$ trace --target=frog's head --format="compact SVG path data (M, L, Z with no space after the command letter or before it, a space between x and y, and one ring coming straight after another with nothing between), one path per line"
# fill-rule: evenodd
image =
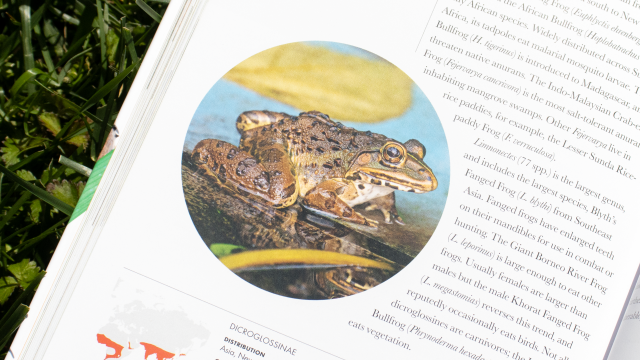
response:
M419 193L429 192L437 188L437 180L432 171L424 162L425 148L419 141L412 139L403 144L392 139L388 139L377 151L365 151L358 154L352 164L347 175L348 178L354 178L378 186L384 186L403 191Z

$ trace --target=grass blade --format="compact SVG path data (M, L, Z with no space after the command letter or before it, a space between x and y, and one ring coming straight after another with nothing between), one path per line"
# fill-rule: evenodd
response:
M100 44L101 54L101 63L100 61L102 72L101 70L100 80L98 86L100 88L102 88L104 84L104 79L106 75L107 67L107 58L106 37L107 27L104 21L103 15L102 4L101 0L96 0L96 4L98 17L99 31Z
M70 57L66 62L60 73L58 77L58 82L60 82L61 83L68 70L71 66L71 62L76 59L76 58L81 56L92 51L96 47L91 47L87 49L80 52L75 55Z
M7 311L0 321L0 335L2 344L0 344L0 348L3 348L13 332L15 332L25 318L29 309L26 305L22 304L27 299L33 295L46 273L45 271L41 271L31 282L21 295L16 299L11 307Z
M23 49L24 67L25 71L26 71L35 67L31 37L31 13L30 0L24 0L22 5L19 8L21 18L22 30L21 34L22 38ZM35 85L29 83L28 88L28 92L31 96L35 91Z
M7 312L0 320L0 326L4 325L8 319L18 306L36 290L43 277L45 276L46 271L41 271L31 282L25 290L16 300L13 305L9 308Z
M16 80L16 81L9 91L12 97L15 97L20 89L33 77L39 75L43 74L45 73L36 68L31 68L27 70Z
M89 35L85 35L73 43L69 48L64 56L60 59L56 65L56 67L59 67L66 63L76 56L80 54L76 53L82 48L84 42ZM93 50L93 47L89 48Z
M76 162L66 157L61 155L59 159L59 162L64 165L87 177L91 175L92 170L91 169Z
M46 237L57 230L66 222L71 218L68 216L63 219L46 230L39 235L35 237L25 241L20 244L16 250L19 255L28 249L34 246Z
M1 85L0 87L0 116L4 118L5 114L6 115L4 111L5 101L5 94L4 89ZM1 180L0 183L1 185Z
M130 73L137 64L138 63L134 63L128 67L120 73L113 79L103 86L92 96L91 96L78 112L81 113L85 111L95 104L105 96L112 90ZM108 119L104 119L103 123L108 122Z
M60 17L65 21L72 24L76 26L80 24L79 20L65 13L58 9L53 6L48 6L51 11L51 12Z
M36 34L39 46L40 46L42 54L48 71L51 75L55 71L55 67L46 41L38 24L35 24L34 31Z
M42 150L34 153L30 155L26 158L22 160L18 163L11 166L10 166L9 170L14 171L15 171L26 165L32 161L36 159L47 152L46 150Z
M32 184L22 179L17 175L2 165L0 165L0 172L4 173L7 178L13 181L23 187L28 191L59 210L67 215L71 215L74 209L73 207L63 202L44 190L39 188Z
M76 46L79 41L80 44L84 43L86 36L93 30L92 25L93 19L97 16L97 12L95 7L91 4L87 4L79 17L79 24L71 44L70 48Z
M157 22L160 23L162 18L162 17L147 4L144 1L140 0L136 0L136 4L152 18Z
M110 92L106 107L104 116L102 117L105 121L100 125L100 131L97 144L98 148L102 148L107 136L107 131L110 122L112 111L115 105L116 97L118 92L118 88L116 85ZM120 67L117 72L120 73L125 70L126 58L126 52L124 46L124 41L120 41L119 48L120 58ZM126 18L122 17L120 22L121 32L122 34L125 27Z
M63 44L64 44L64 27L61 32L56 26L52 19L46 17L43 21L43 30L46 40L52 45L55 52L57 56L62 57L65 51Z
M23 194L10 209L0 221L0 229L2 229L6 224L15 214L29 198L32 194L28 192L24 192Z
M29 310L29 307L23 304L20 304L15 311L12 312L10 317L5 321L7 322L0 325L0 348L4 348L11 335L15 332L26 318L27 314Z
M14 183L10 188L9 190L0 201L0 207L4 206L8 201L16 190L18 189L18 185ZM2 173L0 173L0 177L3 179L4 178L4 174Z
M16 230L16 231L0 241L0 245L8 242L19 234L24 232L36 225L36 223L32 223L20 229ZM0 246L0 250L2 250L2 246Z
M0 50L0 63L4 63L6 59L18 45L19 43L19 32L16 31L11 34L2 44L2 48Z
M138 57L135 48L135 44L132 37L131 32L128 28L124 27L124 39L129 53L131 57L132 62L138 62Z
M49 0L48 0L41 6L31 15L31 24L32 30L38 24L44 13L49 3Z

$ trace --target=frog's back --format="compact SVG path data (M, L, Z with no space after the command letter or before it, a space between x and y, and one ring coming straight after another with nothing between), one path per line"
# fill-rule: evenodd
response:
M303 112L296 116L281 113L266 111L248 111L241 114L236 121L238 131L241 135L240 147L246 151L276 143L284 143L293 156L305 153L322 157L326 153L355 153L369 148L375 149L389 140L386 136L365 131L359 131L332 120L325 114L318 111ZM347 160L343 154L343 160Z
M301 183L301 194L306 194L305 190L318 184L327 179L344 177L356 155L363 151L377 151L385 142L389 140L386 136L365 131L359 131L331 120L327 115L317 111L304 112L296 116L280 113L274 113L266 111L250 111L242 114L237 121L241 133L240 148L254 155L277 144L282 144L295 170L296 175Z

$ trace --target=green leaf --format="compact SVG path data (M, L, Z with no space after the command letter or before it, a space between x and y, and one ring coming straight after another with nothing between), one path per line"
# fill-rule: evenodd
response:
M51 176L55 173L54 169L45 169L42 174L40 178L40 181L43 186L44 186L52 180Z
M152 18L157 22L160 23L162 18L162 17L147 4L144 1L140 0L136 0L136 4L145 12Z
M75 207L83 189L84 189L84 183L81 182L77 184L64 180L60 183L58 180L54 180L46 186L47 191L63 202L74 207Z
M16 171L16 173L20 178L26 181L33 181L37 180L36 178L31 171L25 170L20 170Z
M43 189L39 188L32 184L23 180L18 176L14 173L5 167L0 164L0 172L4 173L6 177L22 186L31 193L35 195L44 201L68 215L71 215L73 212L73 207L58 199Z
M78 189L78 193L80 197L81 196L83 191L86 186L86 183L82 181L80 183L79 181L76 185Z
M72 135L75 134L74 136L68 136L63 139L66 143L80 147L84 149L87 147L90 137L87 133L87 128L82 121L77 120L74 124L69 131ZM77 133L79 131L82 133Z
M52 113L46 112L39 115L38 118L41 124L45 126L54 136L58 134L61 130L61 126L59 117Z
M2 156L3 160L7 166L13 165L19 162L19 157L20 153L33 148L41 146L46 139L42 138L23 138L19 140L8 138L7 137L3 143L5 146L0 149L3 154Z
M107 54L108 60L110 65L114 65L116 61L117 52L120 39L115 30L111 28L108 30L106 38L107 48Z
M86 148L88 144L89 140L89 138L87 134L82 134L84 135L77 135L65 141L68 143L74 145L78 147Z
M220 257L236 253L245 249L244 247L236 245L220 243L214 243L216 244L211 244L209 247L212 252L216 257Z
M40 200L36 199L31 202L30 207L30 216L31 220L35 223L38 223L40 214L42 211L42 204Z
M40 123L46 127L54 136L58 134L61 129L61 125L58 116L52 113L43 113L38 116ZM77 135L65 141L68 143L80 147L85 147L88 142L88 137L85 135ZM82 128L84 127L79 121L75 127L76 128ZM71 131L76 130L72 127Z
M24 259L19 263L13 264L8 266L8 269L15 277L20 286L25 290L29 285L37 276L41 271L41 270L37 265L35 261L29 261L28 259Z
M18 163L19 159L20 150L17 146L16 142L12 139L7 137L3 143L4 147L0 148L0 152L2 152L2 159L6 166L10 166Z
M12 277L3 277L1 278L0 279L0 305L4 305L5 301L6 302L13 292L15 288L18 284L16 280Z

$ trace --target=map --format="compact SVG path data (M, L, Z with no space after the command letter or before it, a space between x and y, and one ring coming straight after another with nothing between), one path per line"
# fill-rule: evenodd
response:
M114 305L108 323L97 330L96 339L99 344L103 344L105 348L105 359L139 359L150 360L189 359L189 354L192 350L202 347L207 341L210 335L210 331L197 321L189 317L182 307L153 294L140 290L127 281L121 280L116 286L112 296Z

